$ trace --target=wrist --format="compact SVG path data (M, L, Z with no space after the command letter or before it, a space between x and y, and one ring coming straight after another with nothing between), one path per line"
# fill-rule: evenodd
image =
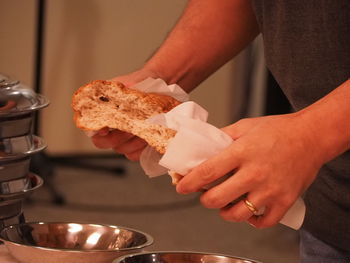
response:
M175 63L175 58L172 59L168 56L165 62L162 57L155 56L143 66L142 70L149 72L151 72L159 78L163 79L167 84L177 84L188 93L192 90L203 80L199 74L195 74L194 66L188 62L184 63Z
M301 130L300 135L305 147L304 147L307 152L307 154L312 155L312 159L313 159L316 166L320 167L330 160L332 158L330 153L328 149L330 146L325 141L325 137L321 129L319 124L318 126L318 121L315 116L312 115L312 111L304 110L298 111L300 112L293 113L295 121L293 125L297 129Z
M350 113L350 109L347 102L343 104L342 101L331 93L319 101L296 113L308 131L308 135L307 135L314 145L315 152L323 164L333 159L350 148L350 127L348 119Z
M139 70L142 72L144 72L144 74L148 74L150 77L154 78L158 78L162 79L168 84L173 84L169 82L173 81L172 80L170 75L169 77L162 69L162 66L160 66L155 63L149 61Z

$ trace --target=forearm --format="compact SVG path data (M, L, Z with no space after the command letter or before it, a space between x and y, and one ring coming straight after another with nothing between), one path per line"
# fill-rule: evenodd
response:
M189 3L183 15L178 22L163 44L152 58L145 64L144 69L154 72L169 83L176 83L189 92L205 79L211 74L241 51L244 47L254 39L258 33L258 28L250 2L246 0L191 0Z
M326 163L350 148L350 79L349 79L329 94L318 101L298 113L302 118L302 120L310 130L310 135L319 154L320 159L322 163Z

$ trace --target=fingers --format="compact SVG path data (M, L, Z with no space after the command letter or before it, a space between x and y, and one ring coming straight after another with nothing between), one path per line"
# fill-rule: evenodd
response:
M277 199L268 201L268 198L260 198L261 194L257 193L249 194L243 198L238 202L232 206L227 206L220 209L220 215L223 219L227 221L238 222L242 222L247 221L251 225L257 228L265 228L273 226L279 222L280 222L286 212L292 205L294 201L291 200L287 202Z
M107 129L101 129L97 134L92 137L92 141L96 147L103 149L112 149L116 152L124 155L130 160L136 161L139 160L142 150L147 146L146 142L138 137L128 133L117 130L110 131Z
M143 150L147 145L147 143L143 140L138 137L135 136L125 142L120 144L116 147L113 148L115 152L122 154L123 154L130 160L135 161L139 160L141 154Z
M286 202L281 200L276 199L276 200L267 205L264 212L262 216L256 217L252 217L247 220L247 222L257 228L265 228L270 227L280 222L283 217L288 210L293 204L295 200Z
M247 193L248 189L245 185L240 177L240 173L234 174L226 179L226 180L215 186L210 188L206 192L201 195L200 200L203 206L207 208L214 208L219 209L231 205L232 207L232 201L236 200Z
M139 161L140 159L141 154L143 150L143 149L139 150L138 150L131 153L125 154L125 157L130 160L133 161Z
M256 215L261 215L262 212L264 212L266 206L264 200L255 199L248 195L249 196L245 197L234 205L225 207L220 210L220 215L223 219L227 221L238 222L243 222L248 220L253 217L256 217ZM248 203L252 206L246 205L248 204L244 201L249 199Z
M201 195L200 200L203 206L207 208L220 210L220 215L225 221L242 222L246 221L258 228L263 228L272 226L278 223L291 206L297 197L293 195L287 195L282 192L278 191L273 187L261 186L261 181L257 175L252 173L252 170L246 169L248 170L241 169L231 176L219 184L207 190ZM240 200L236 202L231 202L235 200ZM185 180L186 176L182 179Z
M269 196L265 194L264 190L259 188L260 183L255 176L251 176L243 171L239 171L220 184L210 189L201 195L200 199L203 206L209 208L213 208L220 209L220 214L223 219L227 221L240 222L245 221L254 215L261 214L261 209L265 207L269 202Z
M132 79L131 79L127 76L119 76L121 77L112 78L111 81L117 82L121 82L124 86L129 87L131 87L137 83L138 82L136 82Z
M147 143L143 140L138 137L134 136L130 138L131 139L119 143L117 146L113 147L114 151L118 152L116 153L127 154L125 155L130 154L136 152L140 150L142 151L147 145Z
M151 70L143 68L143 69L136 71L132 72L132 73L116 77L111 79L111 81L115 81L123 83L126 87L131 87L136 84L150 77L155 78L162 78L162 76L160 76L155 72L154 72Z
M176 189L178 193L185 194L196 192L204 188L208 185L214 182L223 176L227 174L237 168L238 162L239 160L234 158L237 156L237 151L239 151L240 147L234 147L230 146L217 155L206 161L196 167L181 180L178 185ZM235 143L231 144L234 145Z
M124 132L118 130L114 130L107 133L105 129L102 129L102 130L91 138L94 145L98 148L105 149L114 148L121 144L122 144L131 139L134 135Z

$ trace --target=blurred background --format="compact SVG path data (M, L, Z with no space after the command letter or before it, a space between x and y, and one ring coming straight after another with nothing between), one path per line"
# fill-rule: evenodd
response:
M191 250L224 253L269 262L298 262L298 237L296 232L280 225L269 229L257 230L246 224L227 223L220 219L216 211L207 210L200 206L197 195L179 196L166 176L150 179L145 175L139 165L109 151L96 149L85 135L74 126L70 105L73 92L81 86L94 79L107 79L136 70L154 53L178 19L187 1L142 0L0 0L1 15L0 20L0 73L18 80L49 98L51 105L39 113L35 127L37 133L46 140L48 147L43 155L36 159L33 169L45 179L45 186L32 196L25 205L25 215L28 221L79 221L122 225L149 232L156 240L151 250ZM261 37L258 37L249 47L205 81L191 94L191 98L209 111L209 122L218 127L229 125L240 118L289 112L289 106L274 80L265 67Z

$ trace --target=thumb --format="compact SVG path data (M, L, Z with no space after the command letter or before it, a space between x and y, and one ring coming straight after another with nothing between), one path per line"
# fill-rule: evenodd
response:
M125 75L118 76L111 79L113 81L118 81L122 83L127 87L129 88L142 81L150 77L154 78L158 78L161 76L159 76L154 72L150 70L146 69L140 69L142 70L138 70Z

